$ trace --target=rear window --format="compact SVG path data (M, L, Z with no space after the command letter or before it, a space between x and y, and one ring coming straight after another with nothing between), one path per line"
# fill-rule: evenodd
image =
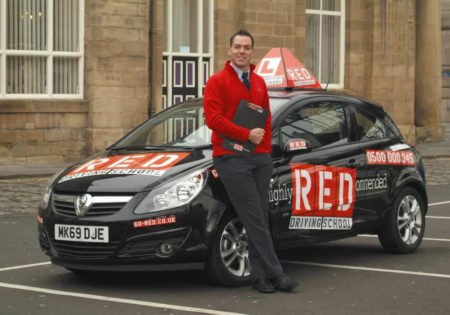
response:
M389 130L394 138L403 139L403 137L401 133L396 125L392 119L388 114L385 114L384 119L384 121L389 129Z
M356 139L360 141L375 140L389 138L390 133L387 127L379 118L364 110L360 108L355 108L356 130Z

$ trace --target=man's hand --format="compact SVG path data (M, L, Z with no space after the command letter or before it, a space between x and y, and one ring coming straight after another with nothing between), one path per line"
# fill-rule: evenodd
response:
M255 128L251 130L250 131L249 138L248 138L251 142L255 144L259 144L262 140L265 133L264 129L259 128Z

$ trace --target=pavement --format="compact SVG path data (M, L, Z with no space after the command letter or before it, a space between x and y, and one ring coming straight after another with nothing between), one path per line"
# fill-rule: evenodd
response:
M445 129L445 139L443 142L425 143L419 144L418 146L420 150L422 157L426 159L435 158L450 158L450 122L445 122L441 125L443 125Z

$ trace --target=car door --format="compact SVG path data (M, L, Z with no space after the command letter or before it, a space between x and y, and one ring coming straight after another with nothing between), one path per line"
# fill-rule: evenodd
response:
M358 160L363 158L360 146L351 143L349 136L349 121L346 113L344 100L337 97L315 97L295 103L282 115L278 119L275 133L278 138L278 148L279 156L275 160L277 176L273 181L269 194L269 202L276 210L273 220L274 239L280 244L285 244L307 238L316 239L322 237L329 237L335 234L350 234L353 223L353 211L355 200L356 167L363 162Z
M380 225L383 212L389 206L392 197L390 193L393 181L393 177L390 159L395 158L396 154L391 147L397 142L389 127L382 121L385 113L381 108L370 104L360 103L349 106L350 118L352 134L351 135L352 141L360 147L362 156L358 159L364 162L359 166L356 184L356 195L357 199L355 205L356 211L355 215L362 219L359 228L360 233L373 231Z

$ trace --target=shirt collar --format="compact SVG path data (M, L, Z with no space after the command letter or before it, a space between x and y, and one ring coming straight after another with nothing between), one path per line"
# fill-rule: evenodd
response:
M240 80L242 81L242 74L245 72L241 70L234 65L230 62L230 64L236 72ZM248 69L247 73L250 74L250 67L249 70ZM248 78L250 77L249 75Z

